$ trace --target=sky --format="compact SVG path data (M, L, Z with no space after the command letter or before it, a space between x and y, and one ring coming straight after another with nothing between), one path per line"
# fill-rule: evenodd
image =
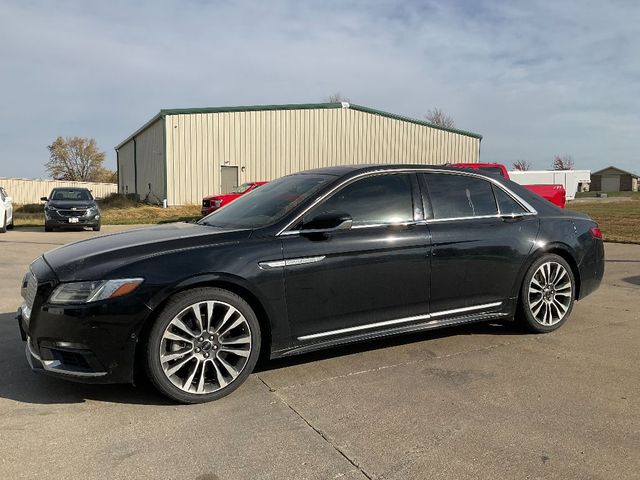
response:
M511 164L517 160L527 161L536 169L549 169L555 155L572 155L577 168L596 170L611 165L640 173L640 5L639 1L539 0L497 2L488 0L440 1L343 0L311 1L293 0L245 1L165 0L143 1L0 1L0 176L46 178L47 147L58 135L94 137L107 155L106 167L116 169L115 146L163 108L321 102L338 91L353 103L421 119L434 106L442 109L455 119L456 127L482 134L481 161Z

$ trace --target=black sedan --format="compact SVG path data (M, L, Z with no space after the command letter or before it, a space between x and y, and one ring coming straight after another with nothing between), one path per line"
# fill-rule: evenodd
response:
M85 227L90 227L95 231L99 231L101 227L100 212L97 204L90 191L85 188L54 188L48 197L42 197L41 200L46 202L44 207L45 223L45 231L52 231L56 228Z
M140 368L163 394L179 402L194 403L217 399L235 390L252 371L261 352L273 358L390 335L493 319L516 320L534 332L551 332L567 321L575 302L598 288L604 271L603 243L598 225L585 215L562 210L511 181L471 171L440 167L380 166L324 168L287 176L268 184L193 224L171 224L89 239L48 252L33 262L23 281L24 303L17 313L31 368L62 378L95 382L131 382Z

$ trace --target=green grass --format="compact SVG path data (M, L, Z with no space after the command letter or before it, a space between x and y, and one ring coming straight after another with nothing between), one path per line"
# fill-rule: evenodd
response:
M195 220L200 218L200 205L191 205L176 207L171 207L164 209L156 205L142 203L121 195L114 195L98 201L102 216L102 225L109 225L153 224ZM14 210L14 223L16 227L27 226L44 226L44 204L28 204L26 205L15 205Z
M588 214L597 221L603 232L603 236L606 241L640 243L640 201L630 201L608 202L595 201L591 202L567 203L567 209L577 211ZM640 196L635 198L640 200Z
M576 193L576 198L593 198L597 197L599 193L606 193L607 197L630 197L634 199L640 199L640 192L632 192L628 191L618 192L605 192L589 191L587 192L580 192Z

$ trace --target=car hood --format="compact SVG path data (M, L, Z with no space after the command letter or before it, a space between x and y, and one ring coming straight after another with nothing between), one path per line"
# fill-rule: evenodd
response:
M101 279L119 268L145 258L161 255L165 253L236 241L249 237L251 230L226 229L187 223L173 223L146 228L142 228L91 238L57 248L44 254L44 259L54 271L60 281L80 281Z
M70 209L74 208L81 209L85 209L96 206L96 202L89 200L85 201L73 200L50 200L46 203L49 207L53 207L61 209Z

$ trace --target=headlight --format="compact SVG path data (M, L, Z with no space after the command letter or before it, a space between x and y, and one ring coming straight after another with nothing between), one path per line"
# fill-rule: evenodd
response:
M56 288L49 299L49 303L60 304L80 304L93 302L110 298L120 297L132 292L143 282L143 278L130 278L124 279L98 281L63 283Z
M220 199L215 199L213 202L213 203L216 208L220 207L221 203L222 205L222 200Z
M47 210L56 211L57 209L56 207L47 205L45 208L45 210Z

